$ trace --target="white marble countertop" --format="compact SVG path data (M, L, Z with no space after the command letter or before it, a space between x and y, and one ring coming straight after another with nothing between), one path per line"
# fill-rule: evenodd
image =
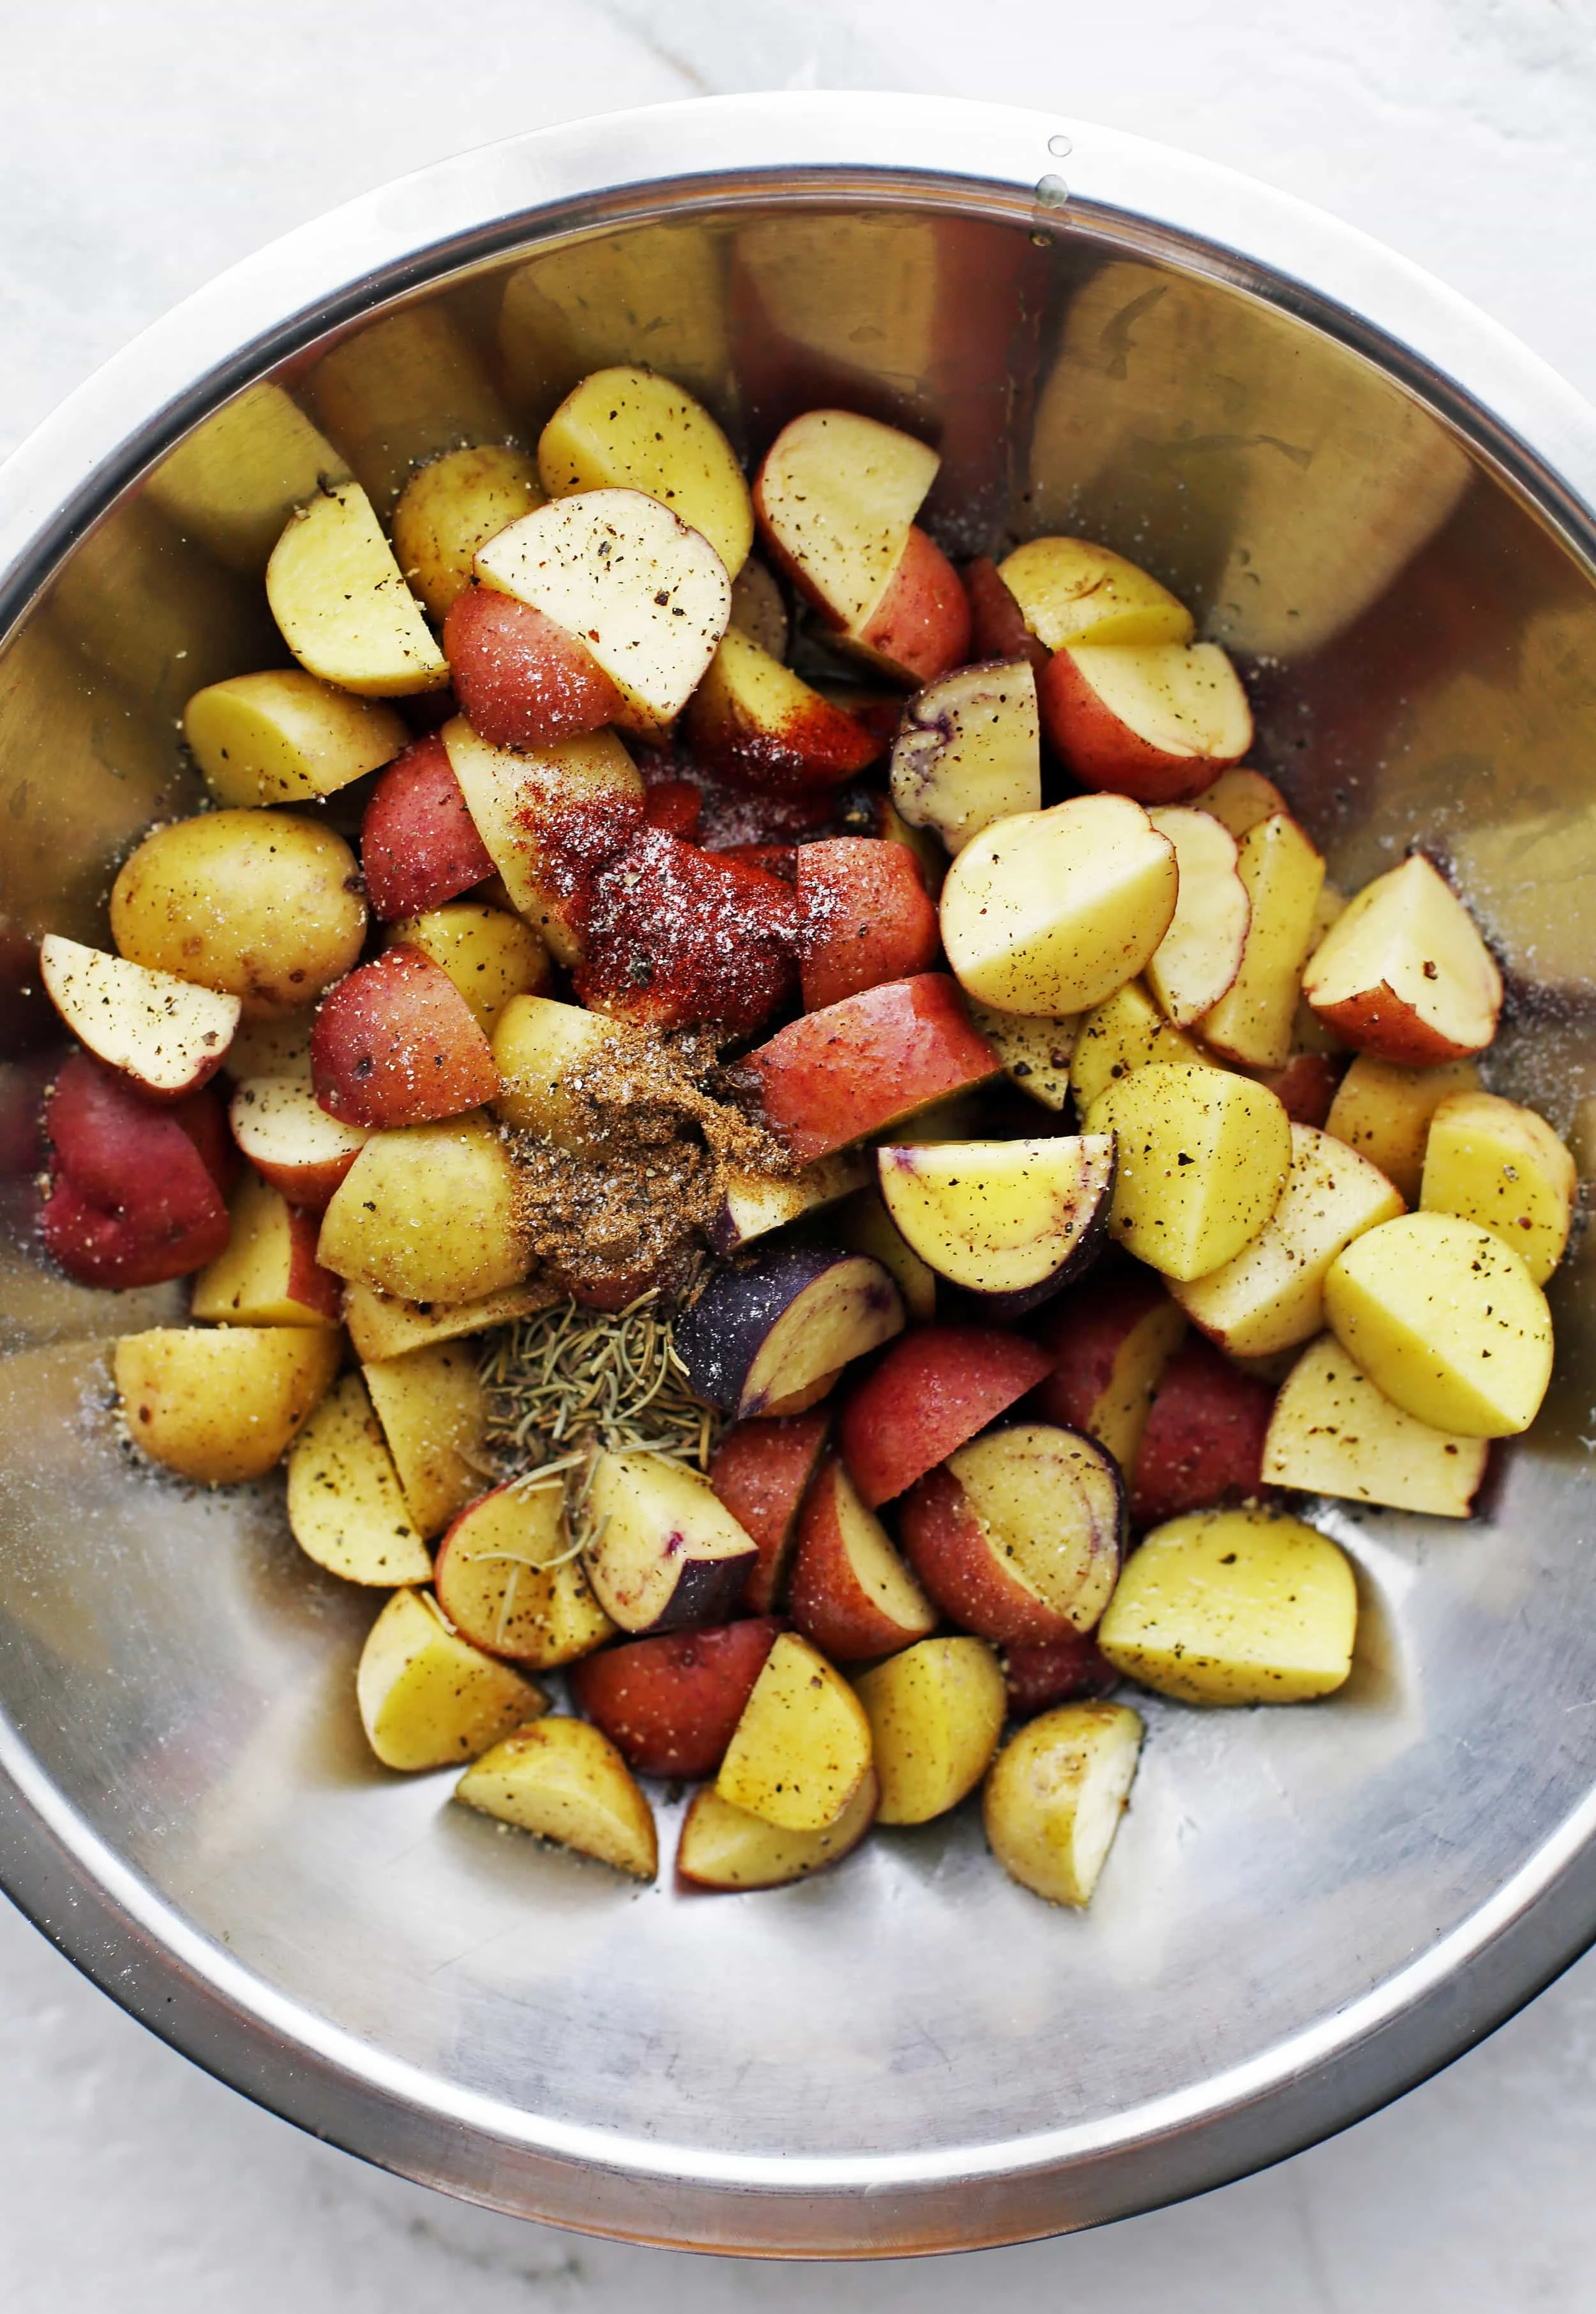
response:
M1596 0L1156 0L1099 11L1052 0L477 0L466 15L397 0L53 0L4 10L0 156L0 454L143 323L229 262L334 203L449 152L560 119L688 94L783 85L907 88L1040 103L1196 149L1318 202L1429 265L1596 396L1596 303L1586 290L1596 194ZM828 2269L743 2265L588 2242L454 2204L315 2144L200 2074L124 2018L13 1913L0 1906L0 2293L8 2314L399 2314L445 2297L457 2314L527 2310L897 2309L1089 2302L1099 2287L1121 2314L1228 2314L1239 2297L1283 2314L1488 2314L1588 2309L1596 2253L1596 1958L1587 1961L1481 2049L1382 2115L1257 2179L1095 2235L959 2260Z

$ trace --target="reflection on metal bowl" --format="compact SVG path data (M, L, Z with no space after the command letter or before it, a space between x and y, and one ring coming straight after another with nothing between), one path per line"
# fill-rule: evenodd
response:
M463 440L526 440L576 377L609 359L649 362L702 394L748 453L816 400L842 402L923 432L944 460L927 521L952 551L1077 526L1150 563L1242 658L1259 707L1260 752L1350 885L1419 838L1448 853L1508 965L1513 993L1496 1078L1567 1124L1595 1094L1595 601L1590 566L1596 420L1520 348L1400 261L1294 204L1197 163L1055 117L906 100L826 96L720 101L550 132L429 170L303 232L193 299L84 389L0 475L0 1150L5 1153L0 1475L0 1875L17 1900L128 2008L251 2096L378 2162L505 2208L639 2239L804 2255L966 2247L1092 2222L1218 2182L1365 2112L1488 2029L1585 1943L1596 1921L1596 1568L1581 1508L1596 1353L1578 1259L1557 1292L1560 1375L1532 1442L1503 1456L1486 1515L1464 1529L1326 1507L1362 1573L1364 1639L1352 1688L1327 1707L1220 1716L1154 1706L1135 1801L1089 1916L1042 1906L990 1865L974 1814L876 1841L831 1878L764 1897L639 1893L445 1805L447 1781L385 1775L358 1739L351 1669L373 1604L297 1561L274 1488L189 1494L129 1467L102 1409L107 1339L181 1304L170 1287L119 1305L47 1275L31 1247L26 1091L39 1081L31 945L45 930L102 938L108 870L147 822L194 802L173 721L190 690L280 658L258 583L281 519L323 474L354 473L385 510L412 462Z

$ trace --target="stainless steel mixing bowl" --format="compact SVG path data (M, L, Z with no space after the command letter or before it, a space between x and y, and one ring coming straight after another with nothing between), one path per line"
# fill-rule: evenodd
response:
M1490 2029L1585 1945L1596 1922L1596 1526L1587 1538L1596 1345L1578 1253L1556 1289L1560 1373L1532 1444L1504 1456L1488 1514L1470 1526L1322 1507L1362 1570L1362 1639L1351 1689L1320 1708L1209 1715L1154 1705L1133 1806L1089 1916L1043 1906L990 1864L973 1815L879 1838L829 1880L741 1900L640 1892L446 1806L447 1780L391 1778L366 1755L353 1709L352 1665L373 1606L296 1557L276 1488L190 1495L128 1467L102 1411L107 1338L181 1306L175 1287L119 1300L70 1288L35 1263L13 1180L0 1389L0 1871L15 1901L118 2000L204 2065L305 2127L414 2177L510 2210L644 2239L772 2253L890 2253L997 2242L1090 2223L1216 2184L1366 2113ZM802 96L688 104L529 137L407 179L267 251L177 311L79 393L0 475L0 939L9 1026L26 1031L26 942L48 928L101 932L107 867L150 819L191 800L172 720L198 684L280 656L262 625L260 573L277 525L325 455L295 412L307 412L384 503L410 461L481 429L532 428L578 374L610 358L644 359L701 392L750 450L805 403L840 400L924 430L944 452L932 525L956 548L1068 525L1147 560L1243 658L1260 706L1261 751L1350 884L1419 834L1448 849L1513 983L1497 1079L1569 1125L1596 1082L1596 771L1595 418L1531 357L1432 281L1330 220L1204 163L1051 115L880 97Z

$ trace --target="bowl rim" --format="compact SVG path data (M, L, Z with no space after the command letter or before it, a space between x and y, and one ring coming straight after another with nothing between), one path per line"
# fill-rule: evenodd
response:
M230 269L145 331L67 399L0 467L0 639L27 612L63 556L136 479L229 393L369 308L531 243L601 224L731 208L789 180L800 199L962 211L1090 237L1225 284L1329 335L1375 364L1459 433L1588 570L1596 570L1596 412L1544 362L1459 296L1375 241L1300 201L1206 161L1063 115L957 100L808 92L692 101L563 124L444 161L333 210ZM1357 2000L1211 2081L1107 2118L983 2146L821 2159L720 2155L546 2121L446 2084L298 2007L196 1929L86 1824L0 1713L0 1886L61 1950L123 2007L210 2072L314 2133L410 2177L524 2216L632 2240L763 2255L899 2255L1027 2239L1152 2208L1268 2165L1365 2115L1468 2048L1552 1981L1596 1936L1596 1789L1511 1878L1451 1933Z

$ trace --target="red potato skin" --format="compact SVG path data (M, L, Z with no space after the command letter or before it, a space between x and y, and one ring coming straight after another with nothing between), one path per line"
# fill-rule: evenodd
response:
M796 843L759 843L727 846L716 856L739 861L745 865L758 868L795 888L798 882L800 846Z
M800 985L805 1011L814 1012L879 984L926 972L938 961L940 951L939 916L905 846L877 838L838 837L801 846L797 861Z
M312 1033L311 1057L316 1100L329 1114L349 1125L390 1130L452 1117L481 1106L498 1091L498 1077L488 1040L448 974L423 951L401 945L351 973L322 1002Z
M288 1206L289 1259L287 1290L289 1298L320 1316L336 1322L341 1318L343 1280L317 1262L316 1252L320 1226L319 1214L292 1205Z
M905 1557L923 1587L948 1619L962 1630L998 1645L1054 1642L1073 1635L1075 1627L1008 1574L952 1473L942 1465L923 1476L904 1497L899 1514L899 1529Z
M43 1100L47 1088L61 1066L62 1055L37 1054L14 1061L0 1062L0 1179L36 1174L46 1166L48 1154L43 1123Z
M586 1656L569 1668L569 1683L576 1706L610 1738L633 1770L654 1776L696 1779L715 1773L775 1640L787 1626L781 1618L765 1615L722 1626L641 1638Z
M966 662L971 655L971 608L956 569L923 530L912 526L905 546L879 605L858 638L860 646L891 667L903 679L921 685Z
M784 1603L789 1566L797 1537L799 1512L821 1460L829 1428L829 1411L818 1410L793 1417L756 1418L735 1425L724 1435L710 1462L708 1476L714 1492L754 1542L758 1554L744 1591L744 1604L756 1615L769 1615Z
M1214 1506L1230 1497L1253 1497L1263 1491L1263 1452L1275 1393L1266 1383L1237 1369L1204 1337L1192 1335L1172 1358L1153 1402L1130 1488L1133 1524L1145 1531L1187 1512Z
M666 779L650 784L645 796L644 824L688 842L694 842L699 835L702 818L703 798L701 790L690 780Z
M847 1549L838 1512L837 1491L844 1472L836 1456L829 1456L802 1507L789 1590L789 1611L796 1629L833 1663L864 1663L892 1654L926 1635L921 1628L907 1629L885 1613L860 1581Z
M1141 1266L1117 1262L1108 1273L1097 1276L1050 1310L1036 1329L1036 1340L1050 1366L1034 1398L1035 1418L1090 1433L1093 1414L1112 1383L1116 1358L1129 1334L1168 1296L1159 1279Z
M285 1165L253 1158L250 1160L262 1178L279 1190L291 1205L315 1217L322 1214L359 1153L354 1150L345 1158L302 1166Z
M1354 1051L1400 1065L1427 1067L1474 1055L1483 1046L1454 1042L1425 1021L1384 982L1379 987L1337 1004L1313 1004L1315 1016Z
M701 849L656 828L647 828L595 872L583 914L586 955L573 975L577 994L588 1008L661 1029L710 1022L739 1034L753 1034L791 998L797 985L797 903L790 887L756 868Z
M852 1391L839 1418L838 1445L862 1500L872 1509L903 1493L1045 1380L1048 1373L1047 1353L1018 1336L980 1328L934 1326L917 1328L889 1346L876 1368Z
M923 974L878 985L789 1023L744 1060L759 1079L765 1119L798 1161L806 1163L884 1128L948 1094L983 1083L1001 1072L998 1055L970 1025L957 983L947 974Z
M774 724L760 724L734 706L706 700L701 693L687 708L685 729L696 759L730 782L780 795L825 791L842 784L878 759L885 748L882 739L851 714L816 695L807 709Z
M228 1127L226 1110L216 1092L203 1091L156 1104L169 1114L194 1147L217 1190L225 1199L230 1196L238 1176L239 1157Z
M67 1059L45 1104L45 1130L54 1148L53 1183L40 1216L45 1246L69 1276L89 1286L124 1288L162 1283L204 1267L225 1250L231 1230L223 1194L176 1108L186 1103L155 1105L140 1100L112 1073L79 1051Z
M461 710L478 734L494 746L531 751L599 729L622 713L622 697L581 639L538 609L490 588L472 585L457 597L445 617L442 642Z
M1001 1660L1010 1711L1017 1718L1027 1718L1067 1701L1104 1697L1121 1685L1121 1674L1101 1654L1092 1635L1071 1631L1068 1638L1047 1642L1016 1644L1004 1648Z
M1030 631L1018 603L991 557L979 557L965 567L962 578L971 614L971 657L974 661L1026 659L1039 676L1051 657L1046 646Z
M1257 1081L1276 1093L1292 1121L1322 1129L1326 1123L1345 1065L1324 1054L1297 1054L1281 1069L1253 1072Z
M380 920L389 921L428 913L494 874L494 864L472 821L441 737L434 735L417 740L379 774L364 813L360 843L362 870L372 910Z
M1068 770L1087 788L1120 793L1149 805L1177 804L1198 794L1247 751L1218 756L1171 755L1144 741L1114 714L1080 675L1067 647L1053 654L1038 679L1038 703L1043 731Z

